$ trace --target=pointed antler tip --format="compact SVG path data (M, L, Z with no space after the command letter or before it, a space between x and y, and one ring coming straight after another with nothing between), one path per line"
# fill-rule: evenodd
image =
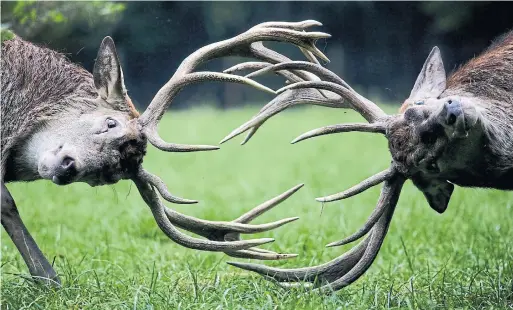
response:
M300 256L297 254L282 254L282 258L294 258Z
M326 245L327 248L339 246L346 244L339 241L336 242L333 242Z
M317 201L323 203L332 202L345 199L350 197L350 196L348 197L345 192L341 192L343 193L340 193L328 196L315 198Z
M179 200L181 201L177 201L173 203L182 204L195 204L200 202L196 200L184 199Z
M314 25L320 26L324 25L320 22L315 20L308 20L304 21L310 23Z
M226 137L222 139L219 143L220 145L225 143L226 142L232 138L230 136L226 136Z
M221 144L222 144L232 139L240 134L242 134L237 129L233 131L225 137L218 143Z
M296 138L290 142L291 144L295 144L303 140L301 137L298 137Z

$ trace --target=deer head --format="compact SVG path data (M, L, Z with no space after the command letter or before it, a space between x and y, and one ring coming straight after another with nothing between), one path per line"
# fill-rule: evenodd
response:
M339 108L350 108L359 113L368 123L339 124L312 130L296 138L292 143L323 135L352 131L380 133L388 139L392 162L390 167L343 192L316 199L321 202L330 202L351 197L379 184L384 183L376 208L360 230L341 241L330 243L328 247L344 245L368 235L366 239L344 255L328 263L318 266L294 269L271 268L262 265L233 262L232 265L259 273L273 279L283 286L296 286L301 281L310 282L318 289L327 292L340 289L355 281L369 268L376 256L385 237L404 183L409 178L422 191L431 207L441 213L445 211L454 188L451 181L458 182L482 151L484 134L482 126L477 126L482 120L480 107L475 96L461 92L449 92L446 88L446 76L439 49L435 47L428 56L408 99L404 103L398 115L388 115L374 103L359 94L337 75L314 62L294 61L265 66L247 75L251 77L271 72L282 74L287 77L290 84L277 91L278 95L253 118L230 133L221 143L229 140L249 130L243 144L247 142L264 122L274 115L291 106L304 103ZM298 76L297 72L314 74L315 79ZM227 70L231 72L247 67L244 63Z
M94 84L97 96L93 99L80 98L89 102L83 104L96 108L78 111L81 113L66 113L64 117L54 119L45 124L45 129L36 132L29 143L30 154L38 154L37 170L42 178L48 179L59 185L63 185L75 182L86 182L92 186L116 183L120 180L129 178L140 166L146 151L146 137L142 134L137 119L139 115L127 94L123 79L123 74L113 41L110 37L106 37L101 44L95 64L93 74Z

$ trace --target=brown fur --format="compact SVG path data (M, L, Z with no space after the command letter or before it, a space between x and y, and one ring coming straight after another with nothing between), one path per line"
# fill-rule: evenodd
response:
M446 90L442 96L446 96L463 92L470 93L478 97L485 98L492 98L495 100L505 102L513 106L513 30L499 37L483 54L482 54L466 63L448 77ZM413 104L407 100L401 106L397 112L402 113Z
M446 93L463 92L471 93L479 97L488 98L499 101L506 102L513 106L513 31L504 35L487 49L484 53L468 62L448 77Z
M510 31L497 40L481 55L473 59L449 76L447 83L447 88L440 97L462 94L470 94L480 99L482 103L485 132L490 143L485 146L494 155L488 164L502 170L512 170L513 162L513 140L510 135L513 130L513 31Z
M441 94L437 97L427 98L424 104L414 105L410 98L400 107L400 115L389 127L387 133L391 153L399 169L404 173L415 173L419 171L430 176L426 178L439 178L463 186L490 187L500 189L513 189L513 31L504 35L495 42L482 54L462 66L448 77L445 89L440 89ZM446 123L445 104L452 100L462 103L462 109L466 109L465 120L471 124L474 118L477 125L466 131L466 135L453 136L456 127ZM438 167L432 165L440 165L444 168L439 173Z
M44 126L44 121L57 117L64 112L78 115L98 108L94 100L97 96L92 74L83 68L70 62L64 55L50 49L37 46L18 37L2 42L1 73L1 116L2 122L1 135L2 177L5 172L5 164L13 147L41 126ZM139 114L127 95L126 101L132 117L137 118Z

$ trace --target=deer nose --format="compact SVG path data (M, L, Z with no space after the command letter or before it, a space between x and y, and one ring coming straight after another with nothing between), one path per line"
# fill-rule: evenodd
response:
M447 125L451 125L455 124L457 120L463 113L462 107L461 103L458 100L450 99L444 104L444 109L446 110L446 114L445 119Z
M75 160L69 156L64 156L57 168L56 166L55 174L52 179L54 183L62 185L71 183L78 172L76 168Z
M74 159L68 156L65 156L62 161L61 164L61 168L66 171L72 169L75 164L75 163Z

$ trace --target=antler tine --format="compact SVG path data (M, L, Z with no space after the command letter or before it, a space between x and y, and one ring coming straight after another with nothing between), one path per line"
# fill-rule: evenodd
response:
M195 72L187 75L182 79L178 85L180 88L187 85L205 81L216 81L237 83L244 84L251 86L262 91L267 92L272 94L276 94L275 91L255 81L248 78L230 74L214 72Z
M369 243L363 257L358 262L350 271L340 278L318 289L321 292L328 293L342 289L355 281L363 275L371 266L378 253L386 235L391 222L400 193L400 191L405 180L403 176L399 176L395 186L389 190L394 192L391 197L389 204L391 204L385 210L373 228L370 236L369 237Z
M233 222L244 223L248 223L257 217L270 210L279 204L287 199L295 193L305 185L303 184L299 184L294 187L279 195L261 204L239 217Z
M254 135L260 127L262 125L257 125L253 127L252 127L243 140L242 142L241 140L241 145L245 145Z
M257 25L252 28L263 28L267 27L276 28L285 28L297 30L304 30L311 27L316 26L322 26L322 23L314 20L304 20L306 21L296 22L265 22Z
M256 58L266 61L273 64L281 63L285 63L292 62L291 59L279 53L264 46L262 42L255 42L250 45L250 51L252 55ZM292 81L315 80L320 80L316 75L312 73L307 71L296 70L289 72L293 75L299 77L291 80ZM309 51L309 49L303 48L303 50ZM317 91L322 94L321 90Z
M204 145L191 145L183 144L169 143L163 140L158 134L157 130L156 125L147 125L149 126L142 129L142 130L150 143L157 148L163 151L170 152L192 152L205 151L218 150L219 148L218 146Z
M257 217L273 208L288 198L304 186L304 184L300 184L285 192L259 205L233 221L234 222L247 224ZM287 259L297 257L297 254L284 254L256 248L250 248L252 249L229 252L224 252L228 255L233 257L254 259L269 260L276 260ZM240 233L230 233L225 235L224 240L228 241L235 240L240 240Z
M159 177L148 172L144 168L140 167L137 174L137 178L152 185L152 186L156 187L159 192L164 199L172 203L181 204L193 204L199 201L181 198L173 195L169 192L165 184Z
M330 243L326 247L331 247L343 245L357 240L367 234L381 217L384 211L392 204L396 204L398 202L390 199L391 196L389 192L391 189L385 186L382 189L377 205L362 227L355 233L347 237L340 241ZM340 194L345 194L342 200L358 194L369 188L394 177L397 173L393 168L389 168L363 181L357 185Z
M241 233L248 234L264 232L274 229L299 219L299 217L295 217L287 218L269 223L263 224L245 224L232 221L228 222L203 220L194 217L185 215L171 209L165 208L165 213L171 222L176 226L207 238L212 237L212 232L216 232L220 231L224 234L229 233Z
M339 95L344 99L348 101L352 108L364 117L368 121L371 123L384 119L388 116L384 111L372 102L353 91L350 90L343 86L332 82L318 81L307 81L303 82L300 82L289 85L282 88L277 91L278 94L289 90L305 88L316 88L331 91Z
M250 74L246 75L247 78L258 76L270 72L274 72L284 70L303 70L311 73L322 80L325 80L329 82L338 83L352 91L354 90L342 79L337 75L331 71L317 64L309 62L301 61L288 61L275 64L271 66L267 66L260 69Z
M348 198L358 194L387 180L395 176L396 172L397 173L393 167L384 170L362 181L356 185L345 191L335 194L329 196L316 198L317 201L322 202L330 202Z
M386 134L386 123L352 123L332 125L327 126L315 129L307 132L295 138L290 144L294 144L304 140L323 135L338 133L353 132L353 131L362 132L366 132L379 133Z
M250 61L249 62L245 62L237 64L227 69L223 70L224 73L229 73L229 74L240 71L249 70L259 70L267 67L272 66L272 64L268 62L264 62Z
M265 47L262 42L256 42L251 44L251 53L256 58L264 60L270 64L274 64L283 62L286 63L293 62L289 58L275 51ZM319 80L319 77L312 73L307 71L295 70L287 71L289 70L281 70L279 71L275 70L274 72L283 76L290 82L299 82L305 80ZM259 126L254 126L243 141L240 143L243 145L248 142L251 137L255 134L258 129L265 121L265 119L260 122ZM234 72L235 69L244 69L252 66L256 69L256 65L252 64L245 65L244 62L243 64L234 66L224 71ZM329 95L322 90L315 90L324 98L317 100L321 106L323 100L329 101L331 99ZM307 49L299 47L305 55L313 54ZM271 106L271 102L260 110L259 114L264 113L268 106ZM260 65L263 69L266 66ZM245 77L249 77L253 74L250 74ZM296 104L295 102L290 105ZM287 107L286 105L283 109ZM223 142L228 140L223 140ZM267 116L271 117L272 115ZM244 130L250 129L248 128Z
M273 66L274 65L268 62L245 62L233 66L223 71L225 73L234 73L239 71L252 70L258 70ZM283 76L288 80L292 82L296 82L303 81L303 79L302 79L295 74L291 72L283 71L281 71L276 73ZM247 75L244 77L248 78L251 76Z
M301 188L304 184L300 184L280 195L254 208L237 219L230 222L226 222L202 220L189 216L180 213L168 208L164 208L166 215L173 224L181 228L199 235L209 238L221 231L223 235L233 233L242 233L247 234L263 232L277 228L300 218L297 217L287 218L273 222L264 224L248 224L250 221L284 201Z
M377 255L385 237L391 221L405 178L399 174L395 174L394 177L386 181L383 188L380 201L383 201L384 209L378 220L372 229L368 237L343 255L327 263L318 266L293 269L284 269L268 267L264 265L233 262L227 262L231 265L247 270L256 272L285 286L295 287L300 286L289 282L310 282L319 290L326 293L341 289L359 278L370 266Z
M301 47L299 47L300 50L310 62L314 63L318 65L320 65L320 63L316 56L311 52Z
M229 256L236 258L252 259L267 260L280 260L294 258L298 256L298 254L278 253L273 252L269 251L270 252L264 252L256 251L255 252L256 248L252 248L247 250L242 250L230 252L224 252Z

